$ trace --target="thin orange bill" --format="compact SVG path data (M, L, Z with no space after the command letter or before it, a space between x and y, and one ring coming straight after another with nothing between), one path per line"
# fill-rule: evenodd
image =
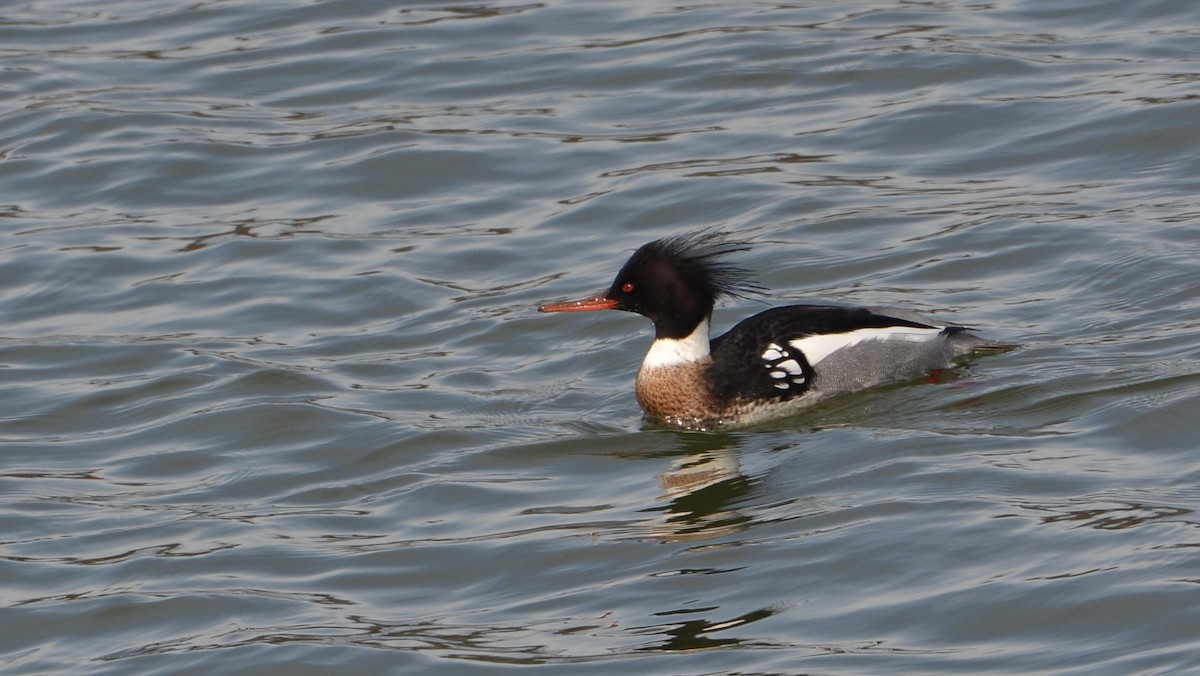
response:
M617 309L618 305L617 301L609 299L602 295L570 302L542 304L538 308L540 312L582 312Z

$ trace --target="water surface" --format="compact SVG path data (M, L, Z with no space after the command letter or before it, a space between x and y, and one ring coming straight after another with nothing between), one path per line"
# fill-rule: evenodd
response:
M0 548L0 664L7 673L495 673L519 667L553 673L1176 673L1199 669L1198 590L1200 336L1200 6L1189 2L793 3L529 2L495 3L62 1L0 8ZM758 272L774 303L802 301L900 305L972 325L1021 349L969 362L937 383L905 384L832 401L794 418L723 434L674 432L642 423L631 380L651 337L648 322L632 314L537 315L536 303L604 289L629 252L648 239L718 226L757 243L738 260ZM739 299L717 309L718 331L766 305Z

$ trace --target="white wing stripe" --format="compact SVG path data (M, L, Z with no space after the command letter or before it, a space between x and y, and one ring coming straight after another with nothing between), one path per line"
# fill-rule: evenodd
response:
M835 352L868 340L897 340L917 342L929 341L935 339L943 329L939 327L926 328L910 327L885 327L860 329L844 333L816 335L789 341L789 345L803 353L809 364L813 366Z

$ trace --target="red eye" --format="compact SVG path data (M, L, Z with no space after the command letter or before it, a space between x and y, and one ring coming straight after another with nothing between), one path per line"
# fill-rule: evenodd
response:
M633 292L634 288L633 284L627 281L622 287L622 291L625 293L629 293Z

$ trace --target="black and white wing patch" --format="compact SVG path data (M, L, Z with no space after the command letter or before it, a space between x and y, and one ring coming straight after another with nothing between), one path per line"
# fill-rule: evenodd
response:
M956 330L877 313L867 308L807 305L774 308L745 319L725 334L710 341L713 358L709 374L716 397L723 402L786 401L816 390L848 391L873 384L911 377L923 368L944 365L943 338ZM821 384L816 384L816 369L821 369Z
M794 394L802 391L808 387L814 372L802 352L771 342L761 354L762 365L766 370L767 374L772 381L771 386L782 393Z

